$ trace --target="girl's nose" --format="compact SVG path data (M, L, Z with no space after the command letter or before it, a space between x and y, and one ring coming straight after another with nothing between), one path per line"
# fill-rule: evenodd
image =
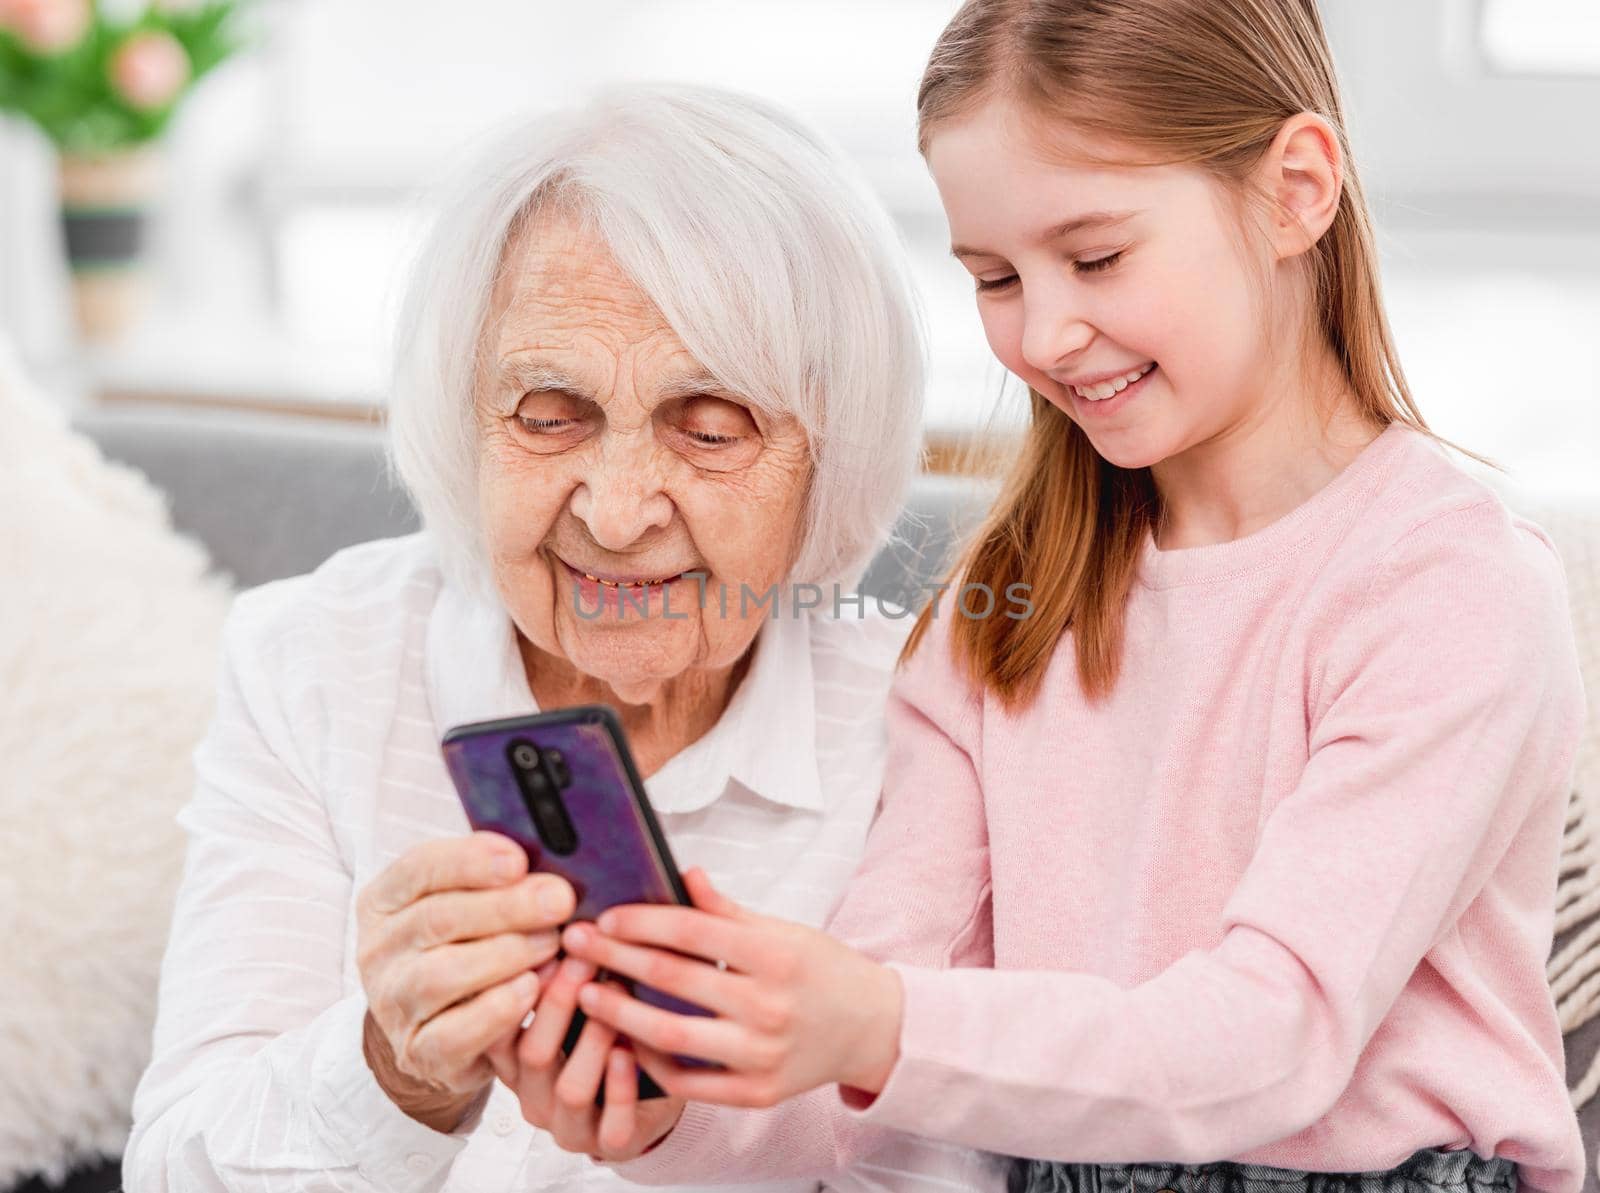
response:
M1094 329L1078 310L1060 295L1050 295L1031 305L1025 310L1021 352L1028 364L1042 372L1050 372L1081 352L1090 344L1094 336Z

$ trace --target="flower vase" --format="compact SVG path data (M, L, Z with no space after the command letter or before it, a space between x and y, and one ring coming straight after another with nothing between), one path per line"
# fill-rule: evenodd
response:
M61 218L77 323L83 339L99 342L115 339L137 321L146 306L148 283L144 251L150 210L160 184L160 160L157 151L149 145L101 155L62 154L59 169Z

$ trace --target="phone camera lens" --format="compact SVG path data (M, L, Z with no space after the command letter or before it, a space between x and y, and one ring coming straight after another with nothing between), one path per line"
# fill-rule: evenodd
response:
M572 780L570 769L560 751L555 749L545 751L545 759L558 788L570 787Z
M513 776L521 791L523 801L539 839L550 852L560 855L570 854L577 847L577 835L559 791L572 783L567 763L557 749L542 749L529 739L515 739L508 745L507 754Z

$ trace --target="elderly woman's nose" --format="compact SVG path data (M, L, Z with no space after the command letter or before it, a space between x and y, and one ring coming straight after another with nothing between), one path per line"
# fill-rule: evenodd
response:
M646 462L635 458L613 456L593 467L572 494L571 512L584 523L595 543L607 550L622 550L633 544L648 530L669 525L675 509L654 469Z

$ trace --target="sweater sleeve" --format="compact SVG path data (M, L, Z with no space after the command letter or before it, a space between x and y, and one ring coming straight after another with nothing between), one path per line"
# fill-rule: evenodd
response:
M1546 539L1488 503L1449 512L1413 528L1378 561L1370 587L1333 634L1309 712L1309 758L1298 784L1265 814L1251 861L1227 904L1215 947L1191 951L1153 979L1129 989L1081 972L944 971L908 955L900 1056L881 1095L863 1109L839 1108L856 1124L906 1129L995 1151L1071 1161L1150 1155L1191 1164L1216 1160L1295 1134L1328 1113L1349 1082L1359 1056L1425 955L1481 890L1532 809L1565 797L1584 707L1560 565ZM908 881L885 871L872 882Z
M212 722L194 757L198 787L179 818L189 845L161 978L152 1060L135 1093L133 1130L124 1158L124 1184L139 1193L258 1193L340 1189L348 1193L415 1193L440 1187L473 1122L449 1136L404 1115L384 1093L365 1062L361 1041L366 1002L359 990L347 995L341 984L353 883L263 657L260 612L280 593L263 590L240 597L225 629L218 698Z
M861 864L825 928L876 959L937 968L992 965L987 831L978 779L979 699L954 672L944 625L938 621L892 685L886 710L888 741L884 788ZM840 1113L838 1093L830 1086L758 1112L690 1103L676 1128L648 1154L614 1168L629 1180L644 1184L726 1183L835 1174L851 1170L874 1175L884 1188L1003 1188L1003 1173L970 1154L937 1142L919 1148L908 1136L851 1121ZM830 1187L856 1188L848 1178Z

